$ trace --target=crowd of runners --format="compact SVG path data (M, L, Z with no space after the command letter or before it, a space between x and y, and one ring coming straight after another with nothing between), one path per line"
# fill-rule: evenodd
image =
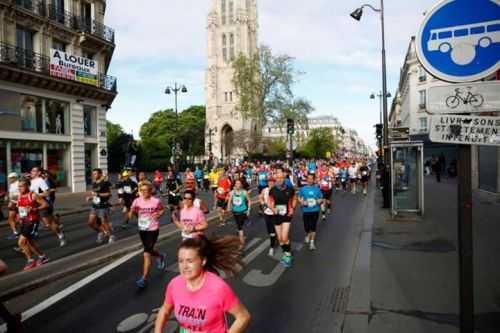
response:
M197 167L193 170L188 168L183 172L175 172L170 166L164 174L157 170L149 180L144 172L127 169L121 173L117 182L113 185L100 169L93 169L91 189L85 198L90 204L88 226L96 232L96 243L112 243L116 240L110 220L111 204L115 190L123 217L121 228L128 228L132 224L136 225L144 249L142 273L135 283L140 288L146 288L153 260L160 271L165 270L167 257L156 245L160 231L160 218L166 214L179 230L181 242L177 252L180 275L169 283L164 302L156 323L156 332L161 332L170 314L173 310L184 332L199 331L217 332L225 323L220 313L230 312L235 318L235 332L242 331L250 318L247 310L238 300L228 285L217 275L221 272L231 275L243 266L241 258L246 242L245 228L250 224L250 214L252 207L257 207L259 218L269 237L269 256L274 256L281 250L281 263L288 268L294 264L290 238L293 217L300 212L305 234L304 241L312 252L316 249L316 234L318 230L318 221L325 221L333 208L333 192L367 195L373 161L366 159L351 160L341 159L323 160L297 160L291 165L281 161L248 163L215 168L208 170ZM17 240L17 250L23 253L26 258L25 270L36 268L50 260L36 242L40 222L53 232L61 247L66 245L66 238L58 215L54 214L55 192L55 183L44 170L35 166L29 174L20 177L14 173L9 174L8 212L8 223L12 233L8 240ZM224 235L225 231L215 232L221 236L205 236L208 226L207 215L211 210L216 212L217 225L222 228L232 219L237 230L237 235ZM210 303L207 311L220 312L214 318L203 321L190 317L197 307L197 302ZM214 198L211 205L199 196L201 191ZM206 292L196 294L200 299L190 297L190 292L203 287ZM215 288L221 299L210 299L211 288Z

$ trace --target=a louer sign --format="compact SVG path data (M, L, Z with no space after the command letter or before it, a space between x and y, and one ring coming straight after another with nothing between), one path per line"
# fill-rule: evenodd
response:
M53 76L69 80L77 81L83 83L98 86L98 62L94 60L79 56L72 55L55 49L50 49L50 75Z

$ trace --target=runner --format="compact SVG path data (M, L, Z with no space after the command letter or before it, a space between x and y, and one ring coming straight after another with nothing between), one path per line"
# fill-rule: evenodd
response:
M367 165L366 161L364 161L361 166L359 171L361 175L361 180L363 187L363 193L366 197L368 190L369 173L370 171Z
M159 198L153 196L153 188L152 184L144 182L140 187L141 196L135 199L132 204L129 213L129 219L132 219L134 215L138 217L138 225L139 233L144 249L143 275L135 282L139 288L145 288L147 285L148 277L152 261L151 258L152 256L156 258L156 267L160 270L164 270L166 266L166 255L158 251L159 250L155 247L159 234L159 219L166 212Z
M274 222L278 240L283 251L283 255L281 259L282 264L286 267L291 267L293 261L289 236L290 227L293 216L295 204L295 195L294 190L286 186L284 182L285 176L283 169L280 166L276 171L276 185L270 189L269 195L270 197L270 207L274 214Z
M34 237L37 232L40 220L40 212L47 209L49 205L43 198L36 193L30 191L30 181L24 178L19 180L18 184L19 188L19 198L17 202L18 214L18 220L21 226L18 244L28 261L22 270L28 270L50 261L40 249ZM36 262L33 258L33 254L38 255L38 260Z
M264 188L268 187L268 180L269 174L264 165L261 167L257 173L257 177L258 193L260 194Z
M308 185L301 188L298 195L299 199L298 199L303 208L303 220L305 232L306 232L305 243L309 245L309 250L316 250L315 243L317 222L319 217L320 210L320 206L323 202L323 196L322 192L319 187L315 183L315 176L312 174L308 174Z
M203 172L203 190L206 192L208 192L210 187L209 173L207 168L205 168Z
M219 218L219 227L225 226L225 219L224 219L227 208L227 200L232 184L225 172L223 172L217 183L217 190L214 195L214 202L216 205Z
M228 284L217 275L217 270L223 271L229 276L235 275L238 269L242 265L239 239L231 236L208 238L184 240L177 251L180 275L171 280L166 289L164 302L157 315L154 332L163 333L168 320L173 312L180 326L180 333L200 332L221 333L243 333L250 322L250 315L247 309L238 299ZM226 319L226 312L235 318L229 328Z
M244 247L245 243L245 237L243 227L245 223L248 219L250 214L251 208L251 202L249 192L242 187L242 180L238 178L235 182L234 189L229 193L228 204L228 210L232 212L238 229L238 233L242 248Z
M339 183L340 183L343 190L345 192L347 191L347 187L348 171L345 165L341 164L340 170L339 173Z
M183 240L190 238L197 238L203 235L203 231L208 228L208 224L202 211L198 208L194 206L195 194L193 191L186 191L183 196L182 210L181 208L178 218L177 213L175 210L172 214L172 220L179 230L181 230L181 235Z
M209 173L209 175L210 189L211 189L213 193L215 193L217 189L218 180L219 178L219 174L215 168ZM215 206L214 204L214 208L215 210Z
M270 202L269 193L270 189L274 187L275 183L275 179L269 176L268 181L269 186L262 190L259 196L259 200L260 204L263 208L264 219L266 224L266 226L270 241L270 246L268 254L270 257L274 256L274 249L276 245L277 241L276 232L274 224L274 215L273 211L270 207Z
M95 168L92 173L93 182L92 185L92 191L86 198L87 201L91 201L92 205L89 216L88 223L89 227L90 227L97 232L97 238L96 242L99 244L103 242L105 237L109 237L108 242L111 243L115 241L115 237L112 232L109 222L110 207L109 200L112 196L111 189L111 183L106 180L101 169L99 168Z
M320 178L318 180L323 199L321 206L322 220L326 222L326 214L330 214L331 210L331 205L332 187L333 187L332 183L332 179L331 175L329 171L324 164L322 171L318 174L320 174ZM308 178L308 185L309 183L309 176Z
M166 187L168 199L168 203L169 207L171 213L179 209L180 196L180 192L182 184L178 178L176 177L174 172L170 166L167 176Z
M163 194L162 187L162 186L164 179L162 172L159 170L155 170L153 182L155 193L155 194L159 196Z
M194 176L195 178L197 183L197 187L200 189L202 188L204 176L203 170L198 166L195 167Z
M350 179L351 192L352 194L356 194L357 193L357 189L358 173L358 168L356 167L356 163L353 161L351 165L348 170L349 179Z
M7 237L8 240L14 240L18 239L19 235L16 227L17 203L19 196L18 175L14 172L8 175L9 188L8 195L8 223L11 230L12 234Z
M64 234L61 230L59 225L55 219L53 215L54 206L50 199L50 189L48 186L46 181L41 177L42 171L40 167L33 167L30 172L31 180L30 191L37 194L48 202L48 206L39 212L39 214L45 226L54 232L58 238L61 247L65 246L66 242Z
M138 186L135 182L130 179L130 175L128 171L123 171L121 181L117 184L117 188L118 196L120 203L123 207L123 212L125 216L125 219L121 226L122 229L128 228L129 224L129 213L133 202L136 198L138 194Z

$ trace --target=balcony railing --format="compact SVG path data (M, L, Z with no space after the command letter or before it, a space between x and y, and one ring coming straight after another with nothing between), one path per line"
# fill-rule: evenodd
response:
M4 43L0 43L0 64L8 64L22 69L44 74L50 76L50 57L25 49L17 47L16 46ZM109 76L98 72L98 87L111 92L116 93L117 89L117 81L115 77Z
M36 15L49 18L51 21L59 23L71 29L87 33L100 38L106 41L115 44L115 35L113 29L93 19L85 17L79 17L74 15L70 12L64 10L57 7L52 3L48 3L48 1L40 0L14 0L17 7L28 11Z

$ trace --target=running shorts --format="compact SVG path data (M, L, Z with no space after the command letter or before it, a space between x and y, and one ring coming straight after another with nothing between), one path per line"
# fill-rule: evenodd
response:
M319 216L319 212L306 212L308 213L303 213L303 218L305 233L316 232L317 223Z
M227 202L223 199L217 199L217 207L221 208L225 210L227 209Z
M148 253L152 255L155 253L154 248L159 236L159 229L152 231L148 231L140 230L139 232L140 238L142 242L145 254L146 253Z
M30 240L33 240L38 230L39 225L39 221L33 221L35 222L28 223L24 223L21 225L20 234L26 238Z
M233 213L238 230L241 231L243 228L243 226L248 217L247 217L246 213Z

